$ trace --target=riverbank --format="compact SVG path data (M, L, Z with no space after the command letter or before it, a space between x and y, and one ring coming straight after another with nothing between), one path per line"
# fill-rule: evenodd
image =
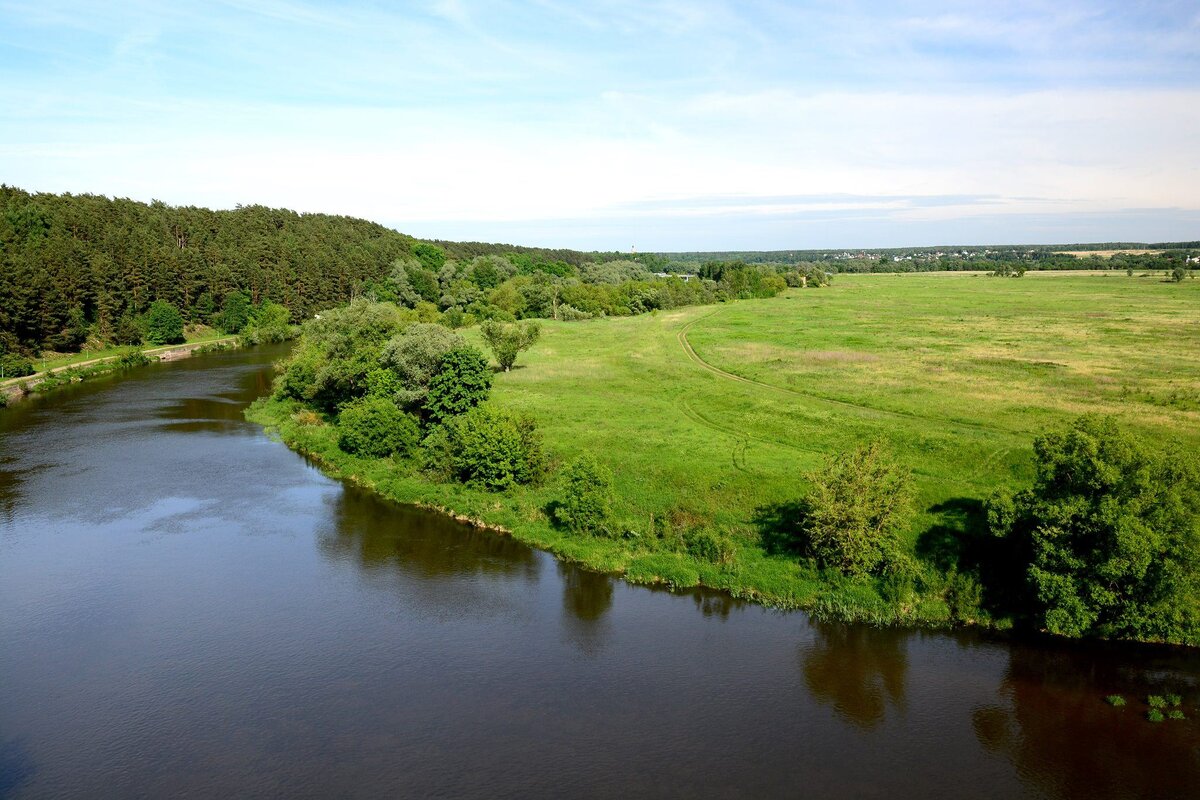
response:
M96 376L144 363L172 361L212 349L225 349L237 346L238 336L217 336L204 338L180 344L139 348L133 347L114 349L111 355L80 359L78 355L66 358L67 363L45 369L30 375L0 381L0 398L5 402L16 400L31 393L40 393L70 383L77 383Z
M559 467L589 453L614 472L616 538L571 535L552 526L546 510L562 493L553 475L547 484L496 494L456 484L433 483L406 461L360 459L338 450L336 426L311 410L272 400L260 401L248 414L333 473L366 485L395 501L436 507L510 532L513 537L574 562L639 583L706 586L774 606L806 609L821 617L885 624L1009 626L1009 612L980 589L981 553L989 552L982 502L997 489L1019 490L1032 479L1032 440L1040 431L1065 425L1084 411L1112 414L1147 442L1200 441L1200 406L1195 385L1177 378L1200 371L1194 348L1147 348L1147 342L1177 342L1196 321L1196 287L1080 275L1008 280L968 275L843 276L827 289L790 292L778 298L572 323L545 322L541 341L495 381L494 402L535 419ZM912 585L844 578L798 558L790 544L789 510L806 491L805 474L828 456L880 439L915 476L916 506L902 540L921 568ZM690 547L697 533L711 534L728 548Z

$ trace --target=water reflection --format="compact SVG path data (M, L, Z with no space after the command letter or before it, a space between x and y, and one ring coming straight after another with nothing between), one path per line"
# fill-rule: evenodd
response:
M572 565L559 562L556 570L563 586L563 618L567 639L586 655L595 656L602 650L609 631L607 615L613 605L614 579L609 575L586 571Z
M532 549L508 537L470 527L430 511L390 503L353 485L347 485L332 496L331 515L334 524L319 540L320 551L332 560L351 561L365 571L391 571L424 578L482 573L519 576L536 581L539 561Z
M903 711L907 670L907 641L911 634L905 631L849 626L829 623L809 622L817 635L801 654L803 675L807 688L819 702L831 705L837 714L847 722L864 729L874 728L883 720L889 704Z
M1200 729L1195 720L1149 723L1145 718L1146 707L1141 701L1150 693L1178 692L1185 695L1185 705L1194 709L1199 698L1194 675L1172 669L1155 670L1143 654L1138 668L1113 658L1096 658L1086 652L1016 645L1010 650L1010 663L999 691L1003 701L975 710L972 724L983 747L1010 760L1020 777L1055 797L1122 798L1195 797L1200 788ZM1109 693L1124 693L1129 704L1122 708L1111 707L1102 700Z

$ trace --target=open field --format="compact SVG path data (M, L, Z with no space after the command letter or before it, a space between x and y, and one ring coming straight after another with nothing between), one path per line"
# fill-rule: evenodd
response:
M624 540L574 538L550 527L543 511L558 490L552 484L504 497L455 485L431 485L409 470L339 453L331 426L296 424L285 404L267 403L251 411L251 418L280 427L286 440L319 456L332 469L376 487L394 499L439 505L511 530L520 538L595 567L685 585L698 581L783 605L866 609L865 618L885 618L875 587L825 576L766 546L779 507L803 494L805 474L826 456L879 437L917 474L920 512L907 534L916 554L943 569L953 565L953 541L977 521L978 503L999 486L1019 486L1030 478L1032 436L1088 411L1113 414L1151 441L1200 447L1200 281L1171 284L1150 279L1075 274L1006 279L970 275L909 274L841 276L829 288L791 291L779 298L684 309L639 317L545 324L542 338L511 373L498 375L493 397L538 419L549 449L564 462L591 451L615 472ZM678 532L695 527L714 528L734 538L738 553L730 564L706 564L679 552ZM946 619L946 605L931 600L916 608L890 609L893 617L930 623Z
M1113 249L1111 250L1091 250L1069 251L1057 251L1062 253L1079 257L1095 256L1105 258L1110 258L1115 255L1121 254L1128 255L1142 255L1153 254L1163 252L1162 250L1148 249Z

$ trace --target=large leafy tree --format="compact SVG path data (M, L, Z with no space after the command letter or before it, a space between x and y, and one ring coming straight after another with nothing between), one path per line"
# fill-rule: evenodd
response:
M162 300L158 300L151 304L145 319L146 337L148 342L159 345L180 343L184 341L184 325L182 316L177 308L171 303Z
M478 349L468 346L461 346L448 351L441 359L440 367L429 382L425 408L430 419L436 423L466 412L488 399L492 381L492 372L485 357Z
M508 372L514 364L518 354L532 346L540 336L540 326L535 321L517 324L508 324L489 319L481 325L481 333L501 368Z
M998 495L989 502L989 523L994 533L1007 538L1026 566L1030 607L1039 624L1049 631L1070 636L1093 635L1200 643L1200 467L1194 454L1178 450L1152 452L1110 418L1085 415L1064 430L1046 433L1035 440L1036 476L1032 486L1013 497Z

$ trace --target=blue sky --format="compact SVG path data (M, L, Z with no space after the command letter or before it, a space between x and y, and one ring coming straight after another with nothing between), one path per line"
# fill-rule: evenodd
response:
M868 3L864 2L511 2L313 3L294 0L114 3L0 0L0 181L31 190L85 192L217 207L254 203L367 217L418 236L618 250L756 249L905 246L922 244L1200 239L1200 6L1193 2Z

